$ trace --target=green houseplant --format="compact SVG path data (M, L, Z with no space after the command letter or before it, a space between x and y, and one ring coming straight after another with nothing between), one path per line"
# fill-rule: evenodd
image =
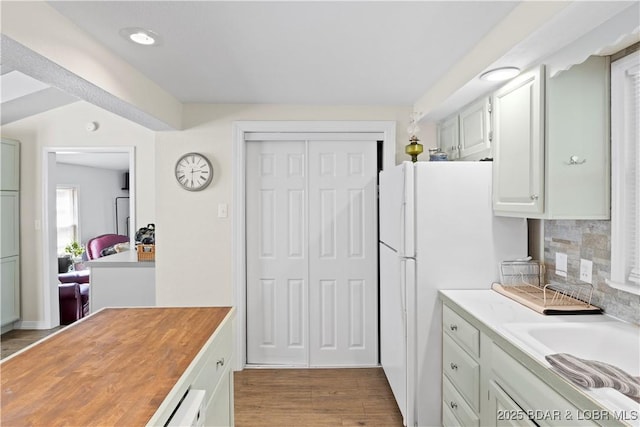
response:
M85 251L84 247L74 240L72 243L68 244L65 248L65 252L70 254L74 260L76 260L80 258L84 252Z

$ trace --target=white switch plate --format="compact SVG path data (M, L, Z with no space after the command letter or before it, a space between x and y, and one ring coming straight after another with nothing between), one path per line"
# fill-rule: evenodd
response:
M556 270L555 271L556 275L563 277L567 277L567 254L565 253L561 253L557 252L556 255L556 267L555 265Z
M593 263L591 260L581 259L580 266L580 280L584 282L586 282L592 284L592 275Z
M218 204L218 217L221 218L226 218L228 214L228 208L227 210L228 205L225 203L222 203Z

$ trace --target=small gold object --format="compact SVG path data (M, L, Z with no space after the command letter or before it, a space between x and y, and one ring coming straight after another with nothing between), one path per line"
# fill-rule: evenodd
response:
M418 143L419 139L414 135L409 138L410 144L406 145L405 149L405 153L411 156L412 163L417 161L417 156L423 152L423 145Z

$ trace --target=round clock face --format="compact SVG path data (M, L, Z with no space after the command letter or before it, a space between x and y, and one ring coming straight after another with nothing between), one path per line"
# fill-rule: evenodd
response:
M198 191L204 189L211 183L213 176L213 169L208 159L200 153L187 153L180 158L176 164L175 169L175 176L179 184L185 189L191 191Z

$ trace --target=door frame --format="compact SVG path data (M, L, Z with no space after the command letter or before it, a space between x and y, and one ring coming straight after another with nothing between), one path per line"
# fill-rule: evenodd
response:
M43 317L44 329L49 329L60 325L58 285L57 271L58 273L56 246L57 231L56 222L56 201L55 196L56 182L55 178L56 168L56 153L126 153L129 158L129 175L130 179L129 202L130 230L135 230L136 218L135 199L136 195L135 186L135 147L119 146L111 147L44 147L42 159L42 225L42 276L44 317ZM134 248L135 239L135 233L131 233L131 243Z
M246 365L246 235L245 187L246 183L246 147L245 134L252 132L279 133L286 132L315 133L319 134L329 132L347 133L352 132L374 132L383 134L383 152L381 169L395 165L396 145L396 121L235 121L232 126L233 138L233 195L232 246L233 261L232 266L232 282L234 289L234 305L237 311L236 324L236 365L235 370L242 370Z

